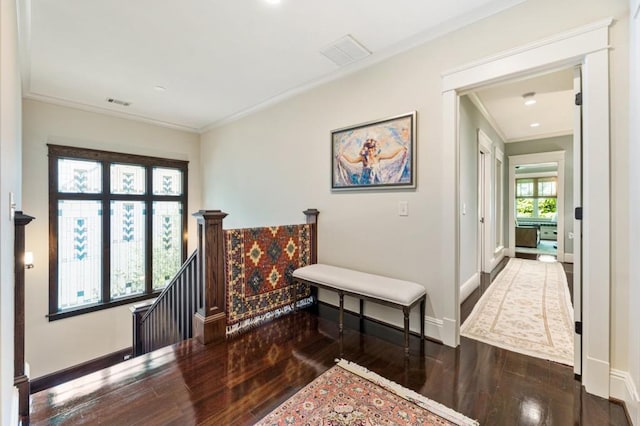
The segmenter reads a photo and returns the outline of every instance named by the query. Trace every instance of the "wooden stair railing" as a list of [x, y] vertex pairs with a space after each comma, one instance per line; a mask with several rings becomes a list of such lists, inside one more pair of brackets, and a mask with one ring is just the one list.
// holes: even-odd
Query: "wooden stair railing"
[[194, 253], [183, 265], [174, 278], [155, 301], [134, 305], [131, 309], [133, 316], [133, 356], [137, 356], [189, 338], [194, 337], [204, 344], [223, 339], [226, 333], [224, 251], [222, 221], [227, 214], [218, 210], [200, 210], [194, 214], [198, 224], [198, 248]]
[[171, 281], [153, 303], [144, 303], [135, 305], [131, 308], [134, 320], [133, 337], [133, 356], [137, 356], [178, 342], [193, 337], [192, 320], [198, 305], [200, 283], [200, 277], [198, 273], [198, 251], [195, 252], [188, 258]]
[[18, 387], [19, 403], [19, 413], [21, 424], [29, 424], [29, 406], [30, 384], [29, 378], [25, 369], [25, 264], [24, 260], [25, 254], [25, 227], [35, 218], [25, 214], [21, 211], [16, 211], [14, 219], [15, 232], [14, 241], [14, 257], [15, 261], [14, 265], [14, 338], [14, 386]]
[[[203, 344], [207, 344], [225, 339], [226, 333], [226, 289], [223, 220], [228, 214], [218, 210], [201, 210], [193, 214], [198, 222], [198, 248], [154, 302], [138, 304], [131, 308], [133, 315], [133, 355], [137, 356], [168, 345], [193, 337]], [[308, 209], [303, 212], [307, 218], [307, 223], [311, 225], [311, 263], [317, 263], [317, 219], [319, 212], [315, 209]]]

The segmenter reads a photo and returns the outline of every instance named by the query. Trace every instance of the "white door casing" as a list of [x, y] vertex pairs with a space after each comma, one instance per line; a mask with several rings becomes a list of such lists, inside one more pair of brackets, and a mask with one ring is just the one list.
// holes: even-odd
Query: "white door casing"
[[[582, 262], [581, 254], [582, 250], [582, 229], [581, 220], [575, 219], [575, 208], [582, 206], [582, 160], [581, 156], [582, 146], [582, 109], [580, 105], [574, 105], [573, 160], [574, 175], [573, 186], [573, 206], [574, 212], [572, 212], [573, 222], [573, 296], [574, 318], [574, 322], [582, 322], [582, 272], [581, 268]], [[582, 335], [574, 333], [574, 374], [582, 375]], [[577, 94], [581, 92], [581, 70], [578, 65], [574, 70], [574, 93]]]
[[442, 132], [443, 158], [452, 158], [456, 162], [444, 181], [452, 183], [451, 194], [444, 202], [451, 203], [447, 208], [456, 212], [450, 233], [454, 242], [452, 255], [455, 260], [454, 279], [443, 298], [443, 342], [451, 347], [459, 345], [460, 312], [459, 308], [460, 268], [460, 201], [460, 154], [458, 132], [459, 95], [484, 85], [551, 70], [581, 65], [583, 72], [583, 206], [585, 214], [582, 224], [583, 235], [582, 248], [583, 337], [582, 354], [582, 382], [588, 392], [604, 398], [609, 398], [610, 350], [610, 202], [609, 173], [610, 142], [609, 127], [609, 27], [614, 19], [610, 18], [486, 58], [444, 73], [442, 79], [443, 128]]

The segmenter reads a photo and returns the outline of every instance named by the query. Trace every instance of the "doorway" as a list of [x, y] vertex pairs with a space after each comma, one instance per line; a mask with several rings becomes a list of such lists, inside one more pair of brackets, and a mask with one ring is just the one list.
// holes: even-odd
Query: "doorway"
[[583, 288], [583, 315], [582, 380], [587, 392], [606, 398], [609, 396], [610, 349], [610, 267], [609, 250], [610, 224], [609, 175], [609, 86], [608, 29], [613, 20], [607, 19], [464, 66], [443, 75], [442, 89], [444, 157], [456, 159], [456, 167], [449, 177], [452, 185], [451, 212], [455, 218], [453, 255], [455, 266], [453, 272], [455, 278], [443, 310], [442, 340], [453, 347], [459, 344], [460, 311], [459, 294], [461, 279], [459, 274], [460, 258], [460, 165], [458, 133], [458, 118], [460, 96], [474, 89], [488, 84], [568, 66], [582, 65], [584, 73], [582, 93], [584, 122], [583, 120], [583, 207], [589, 212], [582, 221], [581, 273]]
[[[478, 198], [478, 224], [477, 231], [480, 286], [468, 300], [461, 297], [465, 336], [499, 347], [574, 366], [580, 372], [580, 357], [574, 359], [573, 307], [569, 293], [571, 288], [578, 290], [579, 285], [567, 282], [573, 275], [564, 271], [572, 265], [528, 265], [524, 262], [499, 262], [502, 247], [498, 236], [501, 229], [508, 237], [508, 256], [551, 262], [564, 262], [565, 213], [573, 204], [572, 186], [565, 192], [565, 174], [573, 174], [573, 161], [565, 161], [565, 156], [573, 158], [574, 110], [573, 69], [569, 68], [477, 88], [460, 98], [459, 138], [461, 162], [465, 165], [471, 163], [466, 157], [474, 154], [477, 158], [477, 192], [461, 191], [461, 203], [465, 206], [472, 195]], [[468, 184], [473, 171], [461, 167], [460, 174], [461, 185]], [[464, 283], [467, 278], [465, 252], [461, 252], [461, 278]], [[508, 189], [507, 204], [501, 204], [503, 182]], [[539, 339], [540, 330], [553, 330], [548, 339]], [[469, 241], [469, 237], [461, 234], [460, 246]], [[489, 287], [489, 283], [497, 276], [498, 285]], [[471, 130], [478, 127], [477, 139]], [[516, 273], [521, 267], [527, 274]], [[528, 126], [532, 122], [537, 122], [538, 126]], [[502, 267], [506, 272], [497, 275]], [[509, 300], [514, 304], [504, 304]]]

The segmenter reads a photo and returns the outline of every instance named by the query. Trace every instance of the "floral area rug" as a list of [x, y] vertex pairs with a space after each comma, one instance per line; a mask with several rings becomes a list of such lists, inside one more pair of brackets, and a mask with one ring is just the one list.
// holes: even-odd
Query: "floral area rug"
[[461, 335], [476, 340], [519, 353], [561, 363], [567, 365], [573, 365], [573, 310], [565, 274], [562, 265], [556, 262], [550, 263], [517, 258], [512, 258], [506, 266], [482, 296], [461, 328]]
[[261, 426], [282, 425], [420, 425], [478, 425], [478, 423], [453, 410], [386, 379], [354, 363], [339, 359], [338, 364], [325, 372], [270, 413], [256, 424]]

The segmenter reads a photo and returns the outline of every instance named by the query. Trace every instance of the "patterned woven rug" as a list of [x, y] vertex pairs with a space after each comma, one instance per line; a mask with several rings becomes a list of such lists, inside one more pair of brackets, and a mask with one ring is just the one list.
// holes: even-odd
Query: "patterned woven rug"
[[[281, 226], [224, 230], [225, 242], [227, 297], [227, 334], [234, 333], [292, 311], [294, 302], [300, 307], [311, 303], [309, 287], [295, 282], [292, 277], [293, 270], [306, 265], [310, 262], [311, 248], [310, 226], [306, 224]], [[298, 299], [294, 301], [294, 292]], [[295, 293], [292, 286], [297, 286]]]
[[260, 421], [256, 425], [374, 425], [378, 424], [395, 425], [478, 425], [478, 423], [453, 410], [386, 379], [354, 363], [341, 359], [337, 365], [325, 372], [282, 404]]
[[573, 310], [565, 274], [562, 265], [556, 262], [550, 263], [517, 258], [513, 258], [484, 293], [461, 328], [461, 335], [473, 339], [519, 353], [568, 365], [573, 365]]

